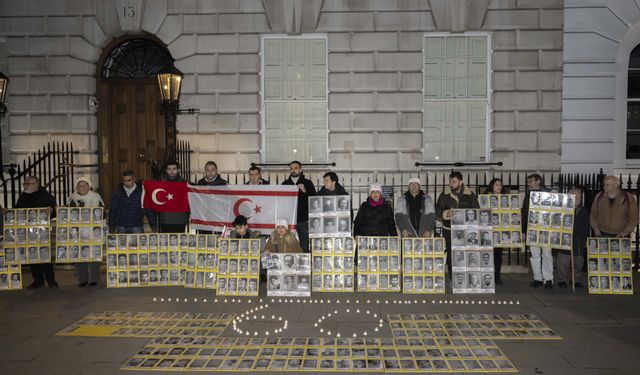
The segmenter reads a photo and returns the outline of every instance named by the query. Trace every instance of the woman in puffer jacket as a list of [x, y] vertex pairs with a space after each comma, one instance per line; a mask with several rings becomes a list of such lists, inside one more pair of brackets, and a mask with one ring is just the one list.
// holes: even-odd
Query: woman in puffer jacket
[[393, 207], [385, 201], [382, 195], [382, 189], [380, 184], [375, 183], [370, 186], [368, 199], [361, 204], [354, 222], [354, 236], [398, 236], [394, 216]]

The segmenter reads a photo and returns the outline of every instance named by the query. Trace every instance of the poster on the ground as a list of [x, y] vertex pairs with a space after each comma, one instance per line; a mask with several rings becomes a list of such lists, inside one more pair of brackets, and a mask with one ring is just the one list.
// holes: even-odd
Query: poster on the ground
[[358, 249], [357, 268], [358, 272], [357, 281], [357, 290], [361, 292], [396, 292], [401, 290], [401, 250], [400, 237], [390, 236], [360, 236], [358, 239]]
[[444, 238], [402, 238], [402, 290], [404, 294], [431, 294], [436, 293], [440, 294], [445, 293], [445, 267], [446, 255], [444, 251]]
[[310, 296], [311, 292], [311, 255], [300, 253], [273, 253], [268, 255], [267, 266], [267, 296]]
[[311, 265], [312, 269], [312, 291], [317, 292], [353, 292], [355, 272], [354, 257], [355, 249], [353, 237], [317, 237], [310, 239], [312, 251]]
[[259, 283], [261, 239], [242, 239], [220, 238], [219, 243], [218, 272], [217, 295], [228, 296], [257, 296], [259, 291]]
[[215, 289], [217, 252], [215, 235], [201, 235], [181, 233], [148, 233], [146, 234], [108, 234], [106, 248], [107, 287], [114, 288], [160, 286], [184, 286], [196, 288]]

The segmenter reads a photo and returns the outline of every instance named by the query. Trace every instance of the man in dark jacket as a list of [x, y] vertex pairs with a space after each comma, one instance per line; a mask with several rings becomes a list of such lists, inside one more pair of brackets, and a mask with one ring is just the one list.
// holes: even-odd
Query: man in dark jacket
[[289, 165], [290, 173], [290, 177], [283, 182], [282, 185], [297, 185], [298, 189], [297, 216], [297, 231], [301, 247], [304, 252], [309, 252], [308, 239], [308, 196], [316, 196], [316, 191], [312, 182], [304, 177], [302, 169], [302, 164], [298, 161], [292, 161]]
[[450, 191], [441, 193], [436, 204], [436, 217], [442, 221], [446, 245], [447, 265], [450, 279], [452, 275], [451, 256], [451, 223], [452, 213], [451, 209], [456, 208], [479, 208], [477, 197], [463, 182], [463, 178], [461, 173], [453, 170], [449, 177], [450, 179], [449, 185]]
[[213, 161], [207, 161], [204, 168], [205, 169], [205, 173], [204, 177], [197, 181], [197, 185], [202, 186], [208, 186], [227, 185], [228, 183], [226, 180], [222, 179], [218, 173], [217, 164]]
[[266, 180], [262, 178], [261, 169], [254, 165], [250, 167], [249, 172], [249, 180], [245, 182], [245, 185], [270, 185], [269, 181]]
[[395, 212], [395, 217], [396, 223], [403, 237], [431, 237], [435, 228], [435, 212], [432, 198], [423, 192], [420, 188], [420, 179], [414, 177], [409, 180], [408, 185], [408, 191], [401, 196], [396, 205]]
[[[169, 233], [181, 233], [185, 231], [189, 218], [189, 212], [157, 212], [150, 210], [146, 211], [149, 223], [154, 232]], [[169, 161], [166, 166], [164, 181], [173, 182], [185, 182], [185, 180], [181, 177], [178, 163], [175, 161]]]
[[[23, 184], [25, 190], [19, 197], [14, 208], [37, 208], [48, 207], [51, 212], [52, 218], [55, 213], [56, 202], [54, 197], [42, 187], [38, 178], [34, 176], [27, 176]], [[54, 274], [53, 264], [50, 262], [39, 264], [32, 264], [31, 267], [32, 276], [34, 280], [27, 288], [34, 289], [44, 285], [45, 279], [49, 287], [58, 287]]]
[[344, 188], [339, 182], [337, 174], [334, 172], [328, 172], [323, 175], [323, 187], [318, 191], [318, 195], [323, 196], [327, 196], [348, 195], [347, 191]]
[[359, 209], [354, 222], [354, 236], [397, 236], [396, 225], [394, 220], [393, 209], [382, 197], [382, 188], [380, 184], [375, 183], [370, 186], [368, 199], [362, 203]]
[[582, 200], [583, 188], [580, 187], [571, 189], [568, 193], [575, 196], [575, 217], [572, 224], [570, 220], [571, 215], [567, 214], [563, 220], [562, 229], [569, 229], [573, 223], [573, 240], [572, 246], [573, 252], [566, 250], [559, 250], [557, 256], [558, 286], [562, 288], [567, 288], [568, 284], [572, 282], [571, 271], [571, 255], [573, 255], [573, 278], [575, 281], [575, 287], [582, 287], [581, 278], [582, 280], [582, 268], [584, 260], [584, 255], [587, 243], [587, 239], [590, 235], [589, 218], [589, 214], [586, 209], [582, 204]]
[[133, 170], [127, 170], [122, 173], [121, 183], [113, 194], [109, 211], [109, 225], [115, 233], [144, 233], [143, 223], [144, 211], [141, 204], [141, 200], [143, 189], [142, 185], [136, 182]]

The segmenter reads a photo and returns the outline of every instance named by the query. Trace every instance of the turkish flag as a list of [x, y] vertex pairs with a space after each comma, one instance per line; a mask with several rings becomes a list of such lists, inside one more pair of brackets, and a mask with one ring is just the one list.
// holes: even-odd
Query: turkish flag
[[152, 210], [158, 212], [189, 212], [188, 193], [188, 186], [186, 182], [175, 182], [157, 181], [145, 180], [143, 183], [143, 208]]

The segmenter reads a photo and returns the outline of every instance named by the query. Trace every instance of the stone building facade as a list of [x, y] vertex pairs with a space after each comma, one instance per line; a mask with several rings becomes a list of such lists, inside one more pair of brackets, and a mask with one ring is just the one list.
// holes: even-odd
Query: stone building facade
[[[193, 165], [200, 170], [206, 160], [215, 160], [224, 172], [246, 171], [251, 162], [262, 160], [261, 37], [268, 35], [321, 35], [327, 39], [328, 104], [327, 115], [329, 161], [335, 161], [337, 171], [370, 172], [416, 171], [415, 162], [424, 160], [423, 50], [425, 33], [486, 33], [490, 37], [489, 113], [487, 135], [490, 162], [503, 162], [502, 171], [560, 171], [561, 165], [571, 170], [576, 164], [575, 143], [592, 135], [572, 120], [578, 101], [565, 97], [565, 113], [563, 122], [563, 82], [566, 94], [581, 90], [573, 76], [589, 70], [575, 70], [581, 57], [574, 47], [563, 48], [564, 5], [563, 0], [409, 0], [387, 1], [344, 0], [27, 0], [0, 0], [0, 70], [11, 78], [8, 100], [9, 113], [2, 126], [8, 160], [18, 161], [50, 140], [71, 140], [79, 151], [78, 164], [98, 163], [97, 117], [95, 108], [97, 63], [105, 48], [113, 39], [129, 34], [152, 34], [164, 43], [184, 74], [181, 106], [200, 108], [200, 114], [178, 117], [179, 139], [189, 140], [194, 151]], [[567, 14], [574, 16], [576, 1], [566, 0]], [[570, 20], [572, 29], [588, 27], [587, 23]], [[566, 35], [564, 41], [567, 45], [576, 36]], [[596, 78], [592, 87], [606, 89], [600, 86]], [[131, 10], [136, 16], [126, 17]]]

